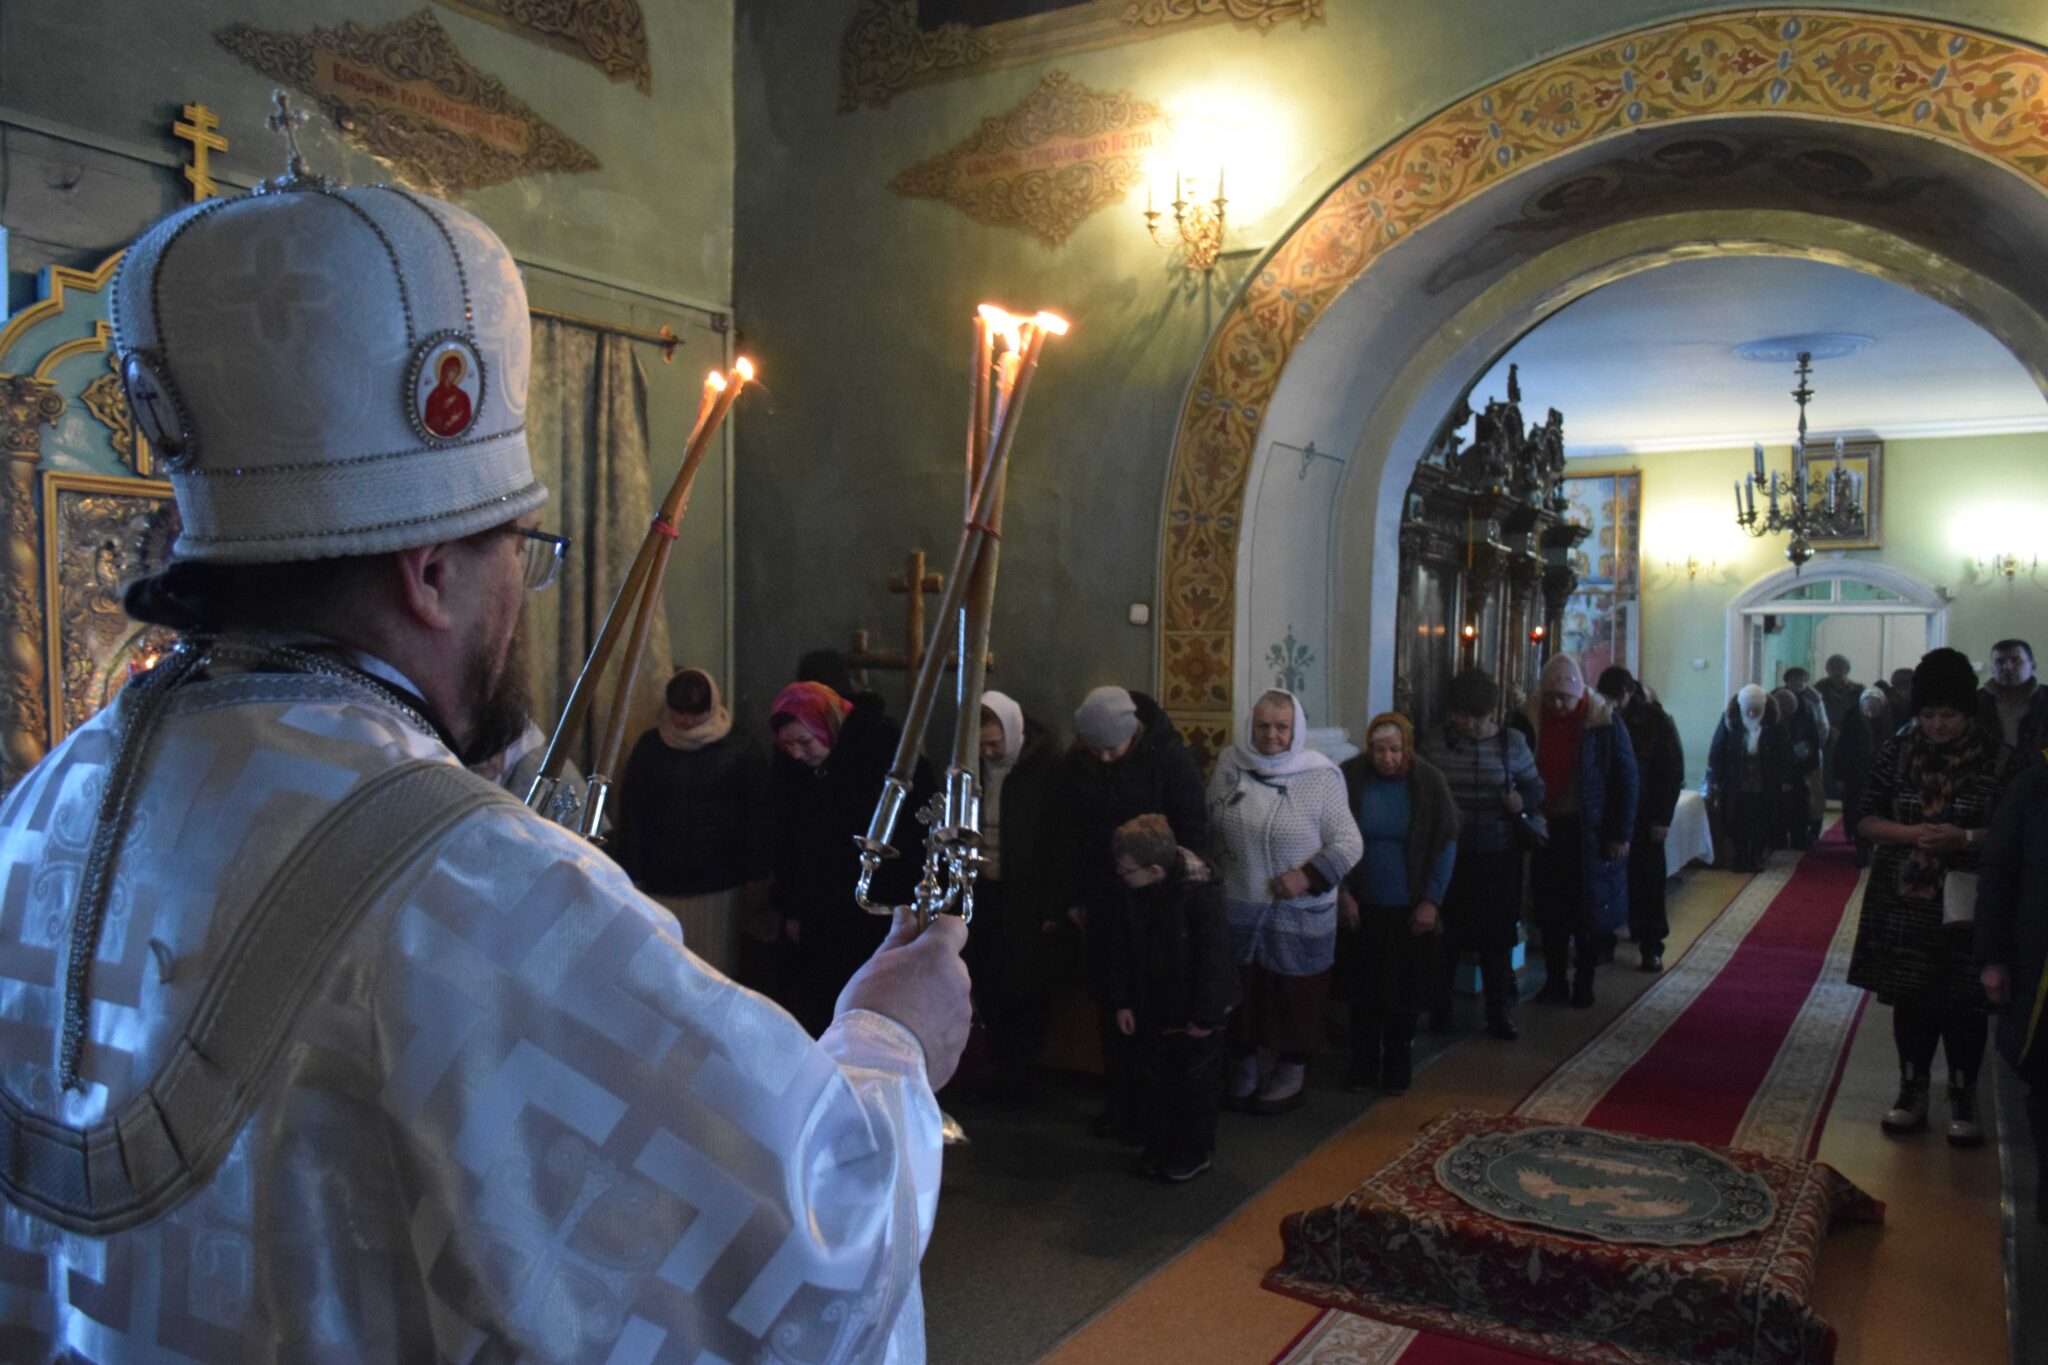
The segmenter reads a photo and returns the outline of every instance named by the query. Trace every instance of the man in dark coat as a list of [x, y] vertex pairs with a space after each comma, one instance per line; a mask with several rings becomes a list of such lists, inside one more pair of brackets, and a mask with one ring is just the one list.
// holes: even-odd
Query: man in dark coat
[[1602, 671], [1596, 689], [1615, 705], [1628, 731], [1639, 774], [1639, 790], [1634, 831], [1630, 844], [1628, 880], [1629, 933], [1638, 950], [1641, 971], [1661, 972], [1664, 945], [1669, 933], [1666, 900], [1668, 873], [1665, 845], [1684, 780], [1684, 753], [1676, 725], [1660, 704], [1651, 699], [1627, 669], [1617, 665]]
[[1994, 645], [1991, 652], [1992, 679], [1978, 692], [1978, 719], [1987, 731], [1999, 737], [2008, 754], [2027, 767], [2048, 760], [2048, 688], [2040, 685], [2030, 644], [2022, 639], [2006, 639]]
[[1980, 882], [1975, 924], [1975, 949], [1986, 994], [1998, 1009], [1996, 1045], [2028, 1086], [2026, 1106], [2033, 1133], [2038, 1174], [2035, 1217], [2048, 1223], [2048, 1040], [2041, 1001], [2048, 961], [2048, 764], [2035, 763], [2019, 774], [1995, 813], [1979, 862]]
[[1708, 804], [1719, 822], [1724, 862], [1738, 873], [1761, 872], [1774, 834], [1779, 827], [1793, 762], [1786, 724], [1779, 719], [1768, 693], [1753, 683], [1737, 691], [1718, 724], [1710, 746], [1706, 779]]
[[1800, 851], [1810, 847], [1814, 836], [1811, 818], [1811, 795], [1819, 780], [1820, 753], [1823, 740], [1811, 709], [1801, 702], [1797, 693], [1788, 687], [1779, 689], [1772, 694], [1774, 708], [1784, 726], [1792, 758], [1782, 790], [1774, 843]]
[[1050, 733], [1001, 691], [983, 694], [980, 739], [982, 798], [983, 867], [977, 882], [975, 913], [967, 953], [976, 1003], [989, 1044], [992, 1098], [1009, 1108], [1027, 1103], [1044, 1040], [1056, 938], [1065, 924], [1067, 857], [1061, 757]]
[[1092, 690], [1075, 712], [1077, 738], [1065, 761], [1065, 801], [1069, 823], [1067, 900], [1069, 918], [1084, 926], [1090, 990], [1101, 1009], [1100, 1026], [1110, 1104], [1095, 1126], [1101, 1136], [1115, 1133], [1134, 1143], [1142, 1140], [1134, 1107], [1135, 1057], [1130, 1039], [1117, 1029], [1108, 1001], [1118, 991], [1102, 949], [1115, 933], [1125, 905], [1110, 844], [1118, 827], [1141, 814], [1164, 815], [1179, 845], [1200, 852], [1208, 835], [1205, 785], [1198, 765], [1164, 710], [1149, 696], [1109, 685]]
[[1163, 816], [1149, 813], [1124, 824], [1113, 834], [1113, 869], [1121, 885], [1122, 913], [1116, 917], [1118, 932], [1103, 936], [1102, 949], [1112, 990], [1107, 1002], [1119, 1034], [1135, 1047], [1139, 1079], [1137, 1111], [1145, 1148], [1138, 1170], [1178, 1184], [1207, 1171], [1214, 1143], [1220, 1083], [1221, 1033], [1240, 993], [1239, 974], [1230, 946], [1220, 887], [1205, 862], [1180, 846]]

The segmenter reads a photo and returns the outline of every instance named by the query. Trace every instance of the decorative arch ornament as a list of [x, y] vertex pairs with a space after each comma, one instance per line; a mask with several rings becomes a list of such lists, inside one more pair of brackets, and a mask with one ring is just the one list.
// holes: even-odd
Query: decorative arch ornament
[[1193, 744], [1213, 750], [1228, 741], [1232, 724], [1238, 542], [1259, 425], [1293, 351], [1332, 303], [1394, 245], [1503, 181], [1568, 152], [1620, 134], [1716, 117], [1765, 115], [1885, 128], [1930, 137], [1995, 163], [2048, 194], [2048, 51], [1943, 22], [1838, 10], [1779, 8], [1693, 16], [1606, 39], [1512, 73], [1412, 128], [1349, 174], [1298, 222], [1240, 291], [1207, 345], [1184, 401], [1169, 472], [1163, 527], [1158, 655], [1162, 701]]

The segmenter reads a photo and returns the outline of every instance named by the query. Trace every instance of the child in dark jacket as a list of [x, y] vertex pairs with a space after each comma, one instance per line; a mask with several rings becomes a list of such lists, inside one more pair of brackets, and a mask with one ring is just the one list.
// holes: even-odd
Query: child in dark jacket
[[1103, 946], [1117, 1029], [1138, 1044], [1138, 1107], [1147, 1144], [1137, 1170], [1173, 1183], [1188, 1181], [1208, 1169], [1214, 1144], [1220, 1080], [1221, 1031], [1239, 996], [1238, 972], [1230, 952], [1220, 887], [1203, 861], [1179, 846], [1171, 826], [1158, 814], [1146, 814], [1117, 827], [1111, 846], [1125, 901], [1120, 933]]

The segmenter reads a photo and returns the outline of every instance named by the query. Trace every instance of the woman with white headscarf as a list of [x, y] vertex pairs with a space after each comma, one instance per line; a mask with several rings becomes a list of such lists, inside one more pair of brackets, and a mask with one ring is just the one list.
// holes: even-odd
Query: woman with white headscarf
[[1307, 720], [1298, 698], [1278, 688], [1264, 693], [1253, 706], [1244, 738], [1220, 755], [1207, 792], [1210, 835], [1234, 947], [1243, 975], [1243, 1005], [1232, 1026], [1233, 1059], [1225, 1101], [1261, 1114], [1280, 1114], [1301, 1104], [1307, 1057], [1322, 1042], [1324, 1010], [1335, 946], [1337, 886], [1364, 851], [1362, 840], [1347, 803], [1344, 779], [1331, 759], [1307, 746]]
[[1761, 871], [1793, 767], [1789, 737], [1766, 690], [1753, 683], [1735, 693], [1719, 723], [1710, 746], [1706, 779], [1708, 804], [1717, 816], [1737, 873]]
[[973, 978], [975, 1003], [987, 1034], [991, 1066], [990, 1097], [1007, 1108], [1028, 1103], [1045, 1036], [1052, 958], [1059, 945], [1066, 901], [1066, 864], [1060, 754], [1051, 734], [1003, 691], [983, 692], [980, 719], [982, 867], [977, 881], [974, 926], [966, 953]]

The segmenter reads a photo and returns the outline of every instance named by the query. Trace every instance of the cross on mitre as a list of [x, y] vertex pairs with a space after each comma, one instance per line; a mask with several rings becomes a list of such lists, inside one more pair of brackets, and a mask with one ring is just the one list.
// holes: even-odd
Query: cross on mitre
[[286, 91], [282, 89], [273, 89], [273, 113], [266, 119], [266, 125], [271, 131], [281, 134], [287, 145], [287, 175], [296, 178], [308, 176], [308, 171], [297, 138], [297, 130], [308, 121], [309, 115], [304, 111], [293, 107]]

